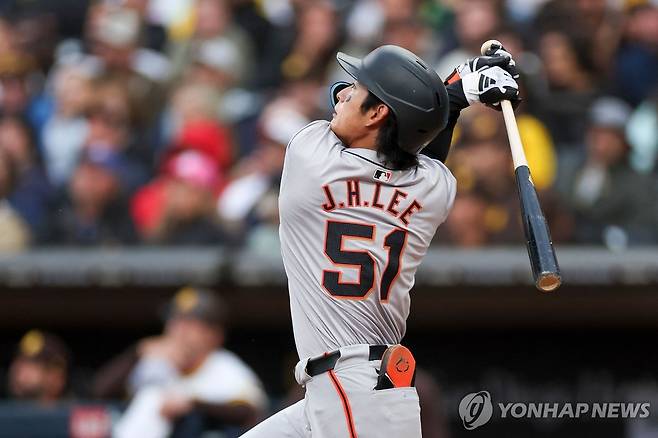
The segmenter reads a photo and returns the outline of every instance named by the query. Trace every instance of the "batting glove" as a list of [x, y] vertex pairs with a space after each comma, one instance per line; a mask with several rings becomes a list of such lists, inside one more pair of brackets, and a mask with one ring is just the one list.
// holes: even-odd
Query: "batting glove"
[[487, 51], [484, 56], [499, 57], [508, 58], [508, 64], [500, 66], [505, 70], [516, 80], [520, 77], [515, 61], [510, 53], [501, 45], [497, 44], [493, 44]]
[[510, 53], [506, 51], [504, 47], [500, 45], [492, 45], [485, 55], [468, 59], [463, 63], [456, 67], [454, 71], [449, 75], [445, 82], [447, 85], [462, 78], [468, 74], [482, 69], [497, 66], [502, 68], [508, 72], [515, 80], [520, 77], [516, 64]]
[[501, 100], [510, 100], [515, 109], [520, 102], [519, 91], [519, 87], [517, 83], [510, 73], [498, 66], [493, 67], [483, 67], [479, 70], [466, 74], [461, 80], [464, 93], [469, 105], [479, 102], [498, 110], [501, 110], [500, 103]]

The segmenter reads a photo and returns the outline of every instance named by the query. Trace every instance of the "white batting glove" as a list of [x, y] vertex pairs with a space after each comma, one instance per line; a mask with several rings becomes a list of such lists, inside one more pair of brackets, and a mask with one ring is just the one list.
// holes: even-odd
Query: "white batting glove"
[[[511, 53], [507, 52], [504, 47], [500, 46], [500, 48], [496, 49], [491, 56], [509, 58], [509, 60], [507, 64], [501, 67], [509, 73], [515, 80], [519, 78], [520, 75], [516, 66], [516, 63], [511, 54]], [[495, 47], [489, 50], [493, 50]]]
[[462, 77], [462, 85], [465, 97], [470, 105], [477, 102], [483, 103], [496, 109], [501, 109], [499, 104], [501, 100], [510, 100], [515, 108], [520, 101], [518, 84], [509, 72], [498, 66], [493, 67], [483, 67], [479, 70], [469, 73]]
[[485, 68], [497, 66], [507, 71], [515, 79], [519, 78], [519, 73], [512, 55], [506, 51], [504, 47], [499, 45], [492, 45], [485, 55], [480, 56], [468, 59], [457, 67], [448, 77], [445, 82], [448, 84], [460, 79], [468, 74]]

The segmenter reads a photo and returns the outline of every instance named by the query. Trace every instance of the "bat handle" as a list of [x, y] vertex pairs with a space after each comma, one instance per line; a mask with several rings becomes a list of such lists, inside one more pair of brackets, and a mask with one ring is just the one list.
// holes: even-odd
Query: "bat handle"
[[521, 166], [528, 166], [518, 128], [512, 105], [509, 100], [504, 100], [499, 103], [501, 105], [511, 150], [514, 167], [515, 169]]

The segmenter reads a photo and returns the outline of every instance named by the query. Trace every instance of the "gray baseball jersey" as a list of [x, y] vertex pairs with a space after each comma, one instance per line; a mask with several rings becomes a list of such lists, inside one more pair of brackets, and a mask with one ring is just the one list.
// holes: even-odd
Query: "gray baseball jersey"
[[405, 333], [410, 304], [409, 292], [413, 285], [415, 273], [439, 225], [446, 219], [455, 197], [456, 182], [449, 170], [439, 161], [420, 154], [418, 166], [407, 170], [391, 170], [384, 166], [376, 151], [367, 149], [346, 147], [331, 130], [328, 121], [316, 121], [306, 126], [293, 137], [287, 149], [279, 197], [280, 233], [283, 260], [288, 279], [294, 336], [300, 358], [314, 356], [351, 344], [395, 344], [400, 342]]

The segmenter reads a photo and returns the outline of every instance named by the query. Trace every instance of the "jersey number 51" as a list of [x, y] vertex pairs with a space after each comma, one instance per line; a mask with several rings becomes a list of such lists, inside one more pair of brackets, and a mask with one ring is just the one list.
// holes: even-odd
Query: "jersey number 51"
[[[375, 231], [375, 225], [350, 222], [327, 221], [324, 252], [335, 266], [359, 269], [358, 282], [343, 282], [341, 271], [323, 270], [322, 285], [333, 296], [339, 298], [363, 299], [372, 291], [375, 285], [375, 260], [369, 251], [343, 249], [344, 240], [348, 239], [374, 241]], [[391, 288], [397, 278], [400, 271], [400, 262], [407, 239], [407, 231], [397, 227], [384, 238], [384, 246], [388, 251], [388, 259], [380, 281], [380, 301], [387, 302]]]

